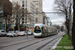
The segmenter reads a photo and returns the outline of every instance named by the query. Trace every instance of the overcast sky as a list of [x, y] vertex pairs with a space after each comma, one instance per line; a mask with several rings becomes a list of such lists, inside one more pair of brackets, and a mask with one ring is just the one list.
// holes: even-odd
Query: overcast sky
[[[61, 26], [63, 22], [64, 24], [65, 18], [63, 15], [54, 14], [50, 13], [51, 14], [47, 13], [49, 14], [46, 13], [46, 14], [50, 19], [53, 24], [60, 25]], [[55, 11], [54, 8], [54, 4], [55, 6], [54, 1], [56, 0], [43, 0], [43, 11], [46, 12], [54, 12]], [[11, 1], [13, 0], [9, 0]]]
[[[63, 15], [59, 15], [56, 13], [57, 14], [50, 13], [46, 13], [46, 14], [50, 19], [53, 24], [60, 25], [61, 26], [63, 22], [64, 24], [65, 18], [65, 16]], [[55, 6], [54, 1], [56, 0], [43, 0], [43, 11], [46, 12], [54, 12], [55, 11], [54, 8], [54, 4]]]

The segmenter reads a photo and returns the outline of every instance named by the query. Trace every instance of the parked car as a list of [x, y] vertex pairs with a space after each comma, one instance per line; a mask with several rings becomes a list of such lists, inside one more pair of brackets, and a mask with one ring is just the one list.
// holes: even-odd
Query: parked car
[[21, 31], [17, 33], [19, 34], [18, 35], [22, 36], [26, 35], [26, 32], [25, 31]]
[[15, 33], [19, 34], [20, 31], [16, 30]]
[[34, 33], [32, 31], [28, 31], [28, 34], [31, 35]]
[[7, 34], [7, 36], [19, 36], [17, 35], [19, 34], [14, 31], [9, 31]]
[[7, 32], [4, 30], [0, 30], [0, 36], [7, 36]]

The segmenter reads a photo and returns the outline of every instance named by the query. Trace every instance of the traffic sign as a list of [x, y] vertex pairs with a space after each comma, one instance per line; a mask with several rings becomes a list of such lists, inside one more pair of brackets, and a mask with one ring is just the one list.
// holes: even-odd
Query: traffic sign
[[15, 27], [15, 24], [13, 24], [13, 27]]
[[14, 28], [12, 24], [11, 26], [13, 28]]

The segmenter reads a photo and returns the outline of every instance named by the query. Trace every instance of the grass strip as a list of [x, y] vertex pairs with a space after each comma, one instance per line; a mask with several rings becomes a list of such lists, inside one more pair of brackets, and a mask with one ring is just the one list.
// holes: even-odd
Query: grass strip
[[58, 44], [56, 48], [54, 49], [57, 50], [72, 50], [73, 47], [72, 46], [71, 40], [69, 38], [68, 34], [66, 32], [64, 36], [63, 34], [63, 37], [59, 43]]

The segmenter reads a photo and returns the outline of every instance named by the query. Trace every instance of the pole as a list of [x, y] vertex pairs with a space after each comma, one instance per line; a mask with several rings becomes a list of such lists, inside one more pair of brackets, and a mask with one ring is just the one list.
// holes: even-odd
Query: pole
[[27, 31], [27, 39], [28, 37], [28, 29]]
[[7, 18], [6, 16], [5, 23], [5, 29], [7, 32]]
[[6, 32], [6, 17], [5, 19], [5, 25], [4, 28]]

